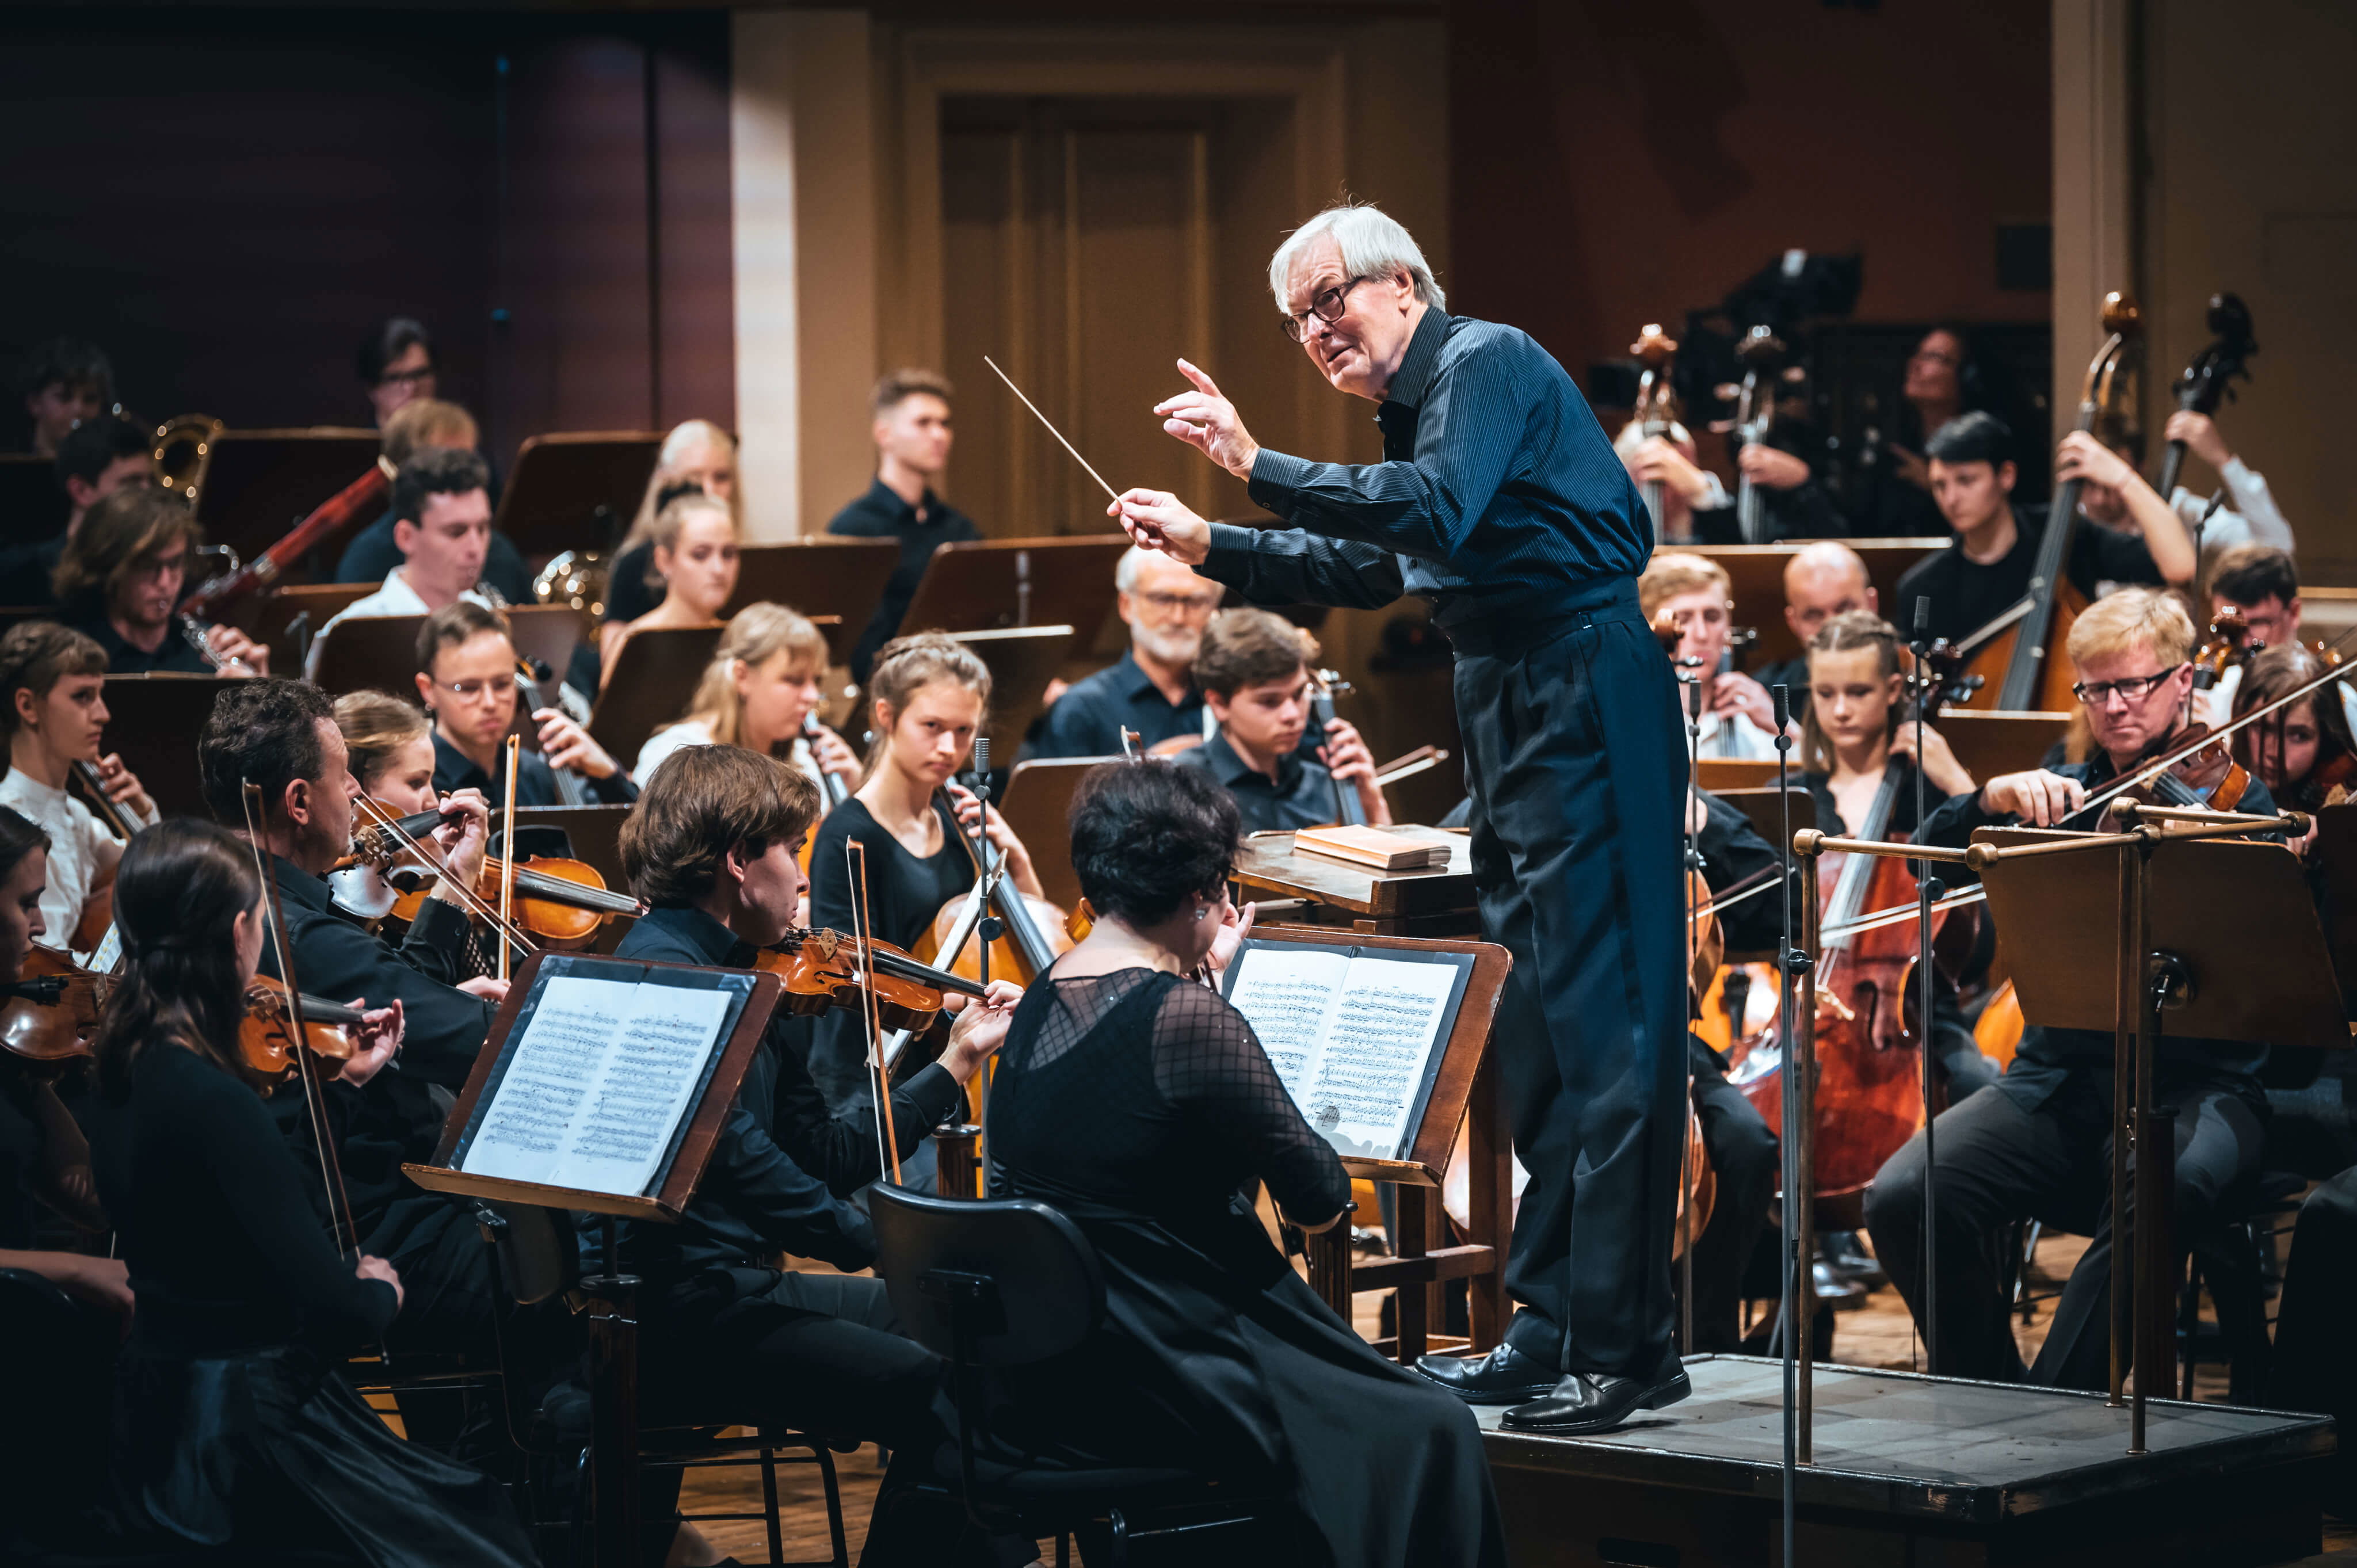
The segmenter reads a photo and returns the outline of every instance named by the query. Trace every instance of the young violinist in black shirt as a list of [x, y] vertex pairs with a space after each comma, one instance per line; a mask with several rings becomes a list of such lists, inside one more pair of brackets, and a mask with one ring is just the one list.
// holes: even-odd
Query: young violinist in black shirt
[[[118, 1509], [132, 1526], [177, 1544], [224, 1549], [233, 1556], [303, 1550], [382, 1565], [519, 1564], [536, 1561], [506, 1499], [484, 1476], [396, 1437], [338, 1373], [337, 1362], [383, 1335], [404, 1303], [404, 1281], [388, 1262], [324, 1231], [306, 1196], [318, 1185], [288, 1154], [260, 1096], [271, 1087], [242, 1057], [237, 1037], [270, 919], [253, 849], [215, 825], [178, 819], [139, 834], [123, 858], [116, 903], [126, 962], [93, 1043], [103, 1104], [93, 1119], [99, 1183], [126, 1259], [139, 1312], [117, 1379], [114, 1472]], [[397, 1004], [367, 1012], [355, 1055], [334, 1076], [361, 1085], [383, 1071], [401, 1044], [403, 1014]]]
[[[641, 1278], [640, 1388], [650, 1421], [773, 1424], [884, 1443], [921, 1471], [945, 1434], [939, 1359], [892, 1331], [895, 1321], [882, 1280], [778, 1268], [780, 1251], [859, 1271], [873, 1262], [876, 1244], [866, 1216], [842, 1197], [878, 1175], [873, 1113], [833, 1116], [794, 1053], [791, 1022], [774, 1028], [747, 1074], [694, 1197], [678, 1225], [623, 1224], [620, 1242], [631, 1271]], [[662, 763], [622, 831], [619, 852], [634, 889], [652, 908], [621, 941], [617, 957], [742, 969], [793, 927], [804, 883], [796, 859], [817, 812], [818, 790], [798, 769], [738, 746], [688, 747]], [[961, 1015], [944, 1056], [894, 1093], [891, 1122], [903, 1153], [962, 1101], [962, 1085], [999, 1044], [1018, 990], [1003, 982]], [[650, 1479], [650, 1549], [659, 1551], [675, 1530], [677, 1470]]]
[[[1937, 1121], [1940, 1342], [1932, 1348], [1941, 1375], [2093, 1390], [2106, 1384], [2109, 1350], [2108, 1286], [2115, 1230], [2106, 1204], [2114, 1033], [2035, 1026], [2025, 1029], [2015, 1058], [1993, 1090], [1956, 1103]], [[2129, 587], [2096, 602], [2072, 625], [2067, 647], [2096, 751], [2089, 762], [1999, 776], [1935, 809], [1919, 836], [1924, 843], [1964, 847], [1978, 826], [2093, 826], [2082, 811], [2091, 795], [2163, 751], [2180, 729], [2191, 687], [2192, 622], [2171, 595]], [[2158, 1047], [2154, 1101], [2175, 1110], [2174, 1224], [2179, 1236], [2201, 1234], [2223, 1195], [2259, 1174], [2266, 1101], [2258, 1076], [2268, 1057], [2266, 1047], [2163, 1034]], [[2010, 1295], [1986, 1238], [2022, 1217], [2081, 1228], [2102, 1210], [2092, 1241], [2065, 1288], [2035, 1364], [2025, 1371], [2011, 1334]], [[1867, 1196], [1867, 1218], [1876, 1248], [1921, 1322], [1924, 1143], [1920, 1133], [1882, 1166]], [[2195, 757], [2175, 770], [2197, 797], [2207, 799], [2225, 777], [2225, 761]], [[2264, 782], [2251, 779], [2235, 809], [2271, 815], [2276, 808]], [[1943, 869], [1950, 886], [1969, 883], [1975, 874], [1959, 865]]]
[[[1949, 549], [1931, 554], [1901, 576], [1897, 591], [1895, 624], [1913, 627], [1916, 599], [1927, 596], [1932, 605], [1930, 636], [1961, 641], [2018, 602], [2028, 591], [2043, 531], [2051, 521], [2044, 506], [2018, 507], [2010, 501], [2018, 474], [2010, 456], [2014, 436], [2003, 423], [1987, 413], [1970, 413], [1947, 422], [1927, 443], [1932, 495], [1955, 536]], [[2103, 582], [2136, 585], [2186, 584], [2193, 579], [2197, 564], [2184, 527], [2156, 497], [2149, 507], [2136, 495], [2131, 532], [2077, 519], [2065, 567], [2071, 583], [2091, 600]], [[2058, 475], [2129, 496], [2151, 490], [2127, 464], [2088, 435], [2073, 431], [2059, 447]]]

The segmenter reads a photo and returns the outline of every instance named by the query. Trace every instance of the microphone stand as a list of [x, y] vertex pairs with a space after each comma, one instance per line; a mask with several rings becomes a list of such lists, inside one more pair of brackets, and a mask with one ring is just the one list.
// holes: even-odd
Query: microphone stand
[[[1682, 810], [1686, 901], [1686, 968], [1690, 988], [1696, 983], [1695, 974], [1698, 940], [1696, 926], [1699, 911], [1695, 878], [1704, 865], [1693, 812], [1698, 801], [1699, 746], [1702, 692], [1698, 668], [1680, 668], [1676, 672], [1685, 700], [1689, 765], [1689, 790]], [[1692, 1140], [1682, 1137], [1680, 1212], [1682, 1240], [1679, 1283], [1680, 1306], [1679, 1348], [1683, 1354], [1694, 1353], [1694, 1302], [1695, 1175], [1692, 1167]], [[1691, 1115], [1695, 1091], [1693, 1045], [1686, 1041], [1685, 1095]], [[1680, 662], [1698, 667], [1698, 659]], [[1698, 1012], [1700, 999], [1696, 995], [1693, 1007]]]
[[1781, 1189], [1780, 1218], [1782, 1251], [1778, 1328], [1782, 1367], [1781, 1562], [1794, 1563], [1798, 1451], [1798, 1337], [1792, 1317], [1800, 1306], [1799, 1270], [1807, 1267], [1806, 1242], [1796, 1228], [1796, 1197], [1810, 1174], [1800, 1169], [1799, 1151], [1805, 1141], [1798, 1133], [1803, 1099], [1799, 1092], [1795, 987], [1812, 961], [1795, 944], [1792, 915], [1793, 842], [1787, 783], [1791, 747], [1789, 687], [1781, 682], [1772, 688], [1777, 726], [1778, 789], [1781, 825], [1778, 848], [1784, 892], [1782, 940], [1779, 964], [1779, 1035], [1784, 1060], [1780, 1077]]
[[[1933, 1021], [1932, 904], [1946, 892], [1928, 861], [1918, 861], [1919, 1024], [1921, 1056], [1921, 1089], [1924, 1122], [1922, 1317], [1926, 1374], [1937, 1376], [1938, 1308], [1935, 1285], [1937, 1238]], [[1914, 603], [1914, 636], [1910, 647], [1915, 661], [1915, 823], [1912, 837], [1920, 843], [1927, 818], [1927, 774], [1923, 765], [1927, 711], [1932, 694], [1926, 682], [1931, 647], [1931, 600], [1920, 596]]]

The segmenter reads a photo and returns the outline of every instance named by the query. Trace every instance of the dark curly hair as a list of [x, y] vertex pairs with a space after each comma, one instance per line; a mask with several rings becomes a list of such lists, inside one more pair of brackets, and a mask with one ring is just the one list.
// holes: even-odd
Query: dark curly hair
[[325, 768], [318, 722], [334, 723], [334, 708], [328, 697], [313, 685], [282, 677], [225, 682], [198, 741], [203, 798], [215, 817], [224, 823], [243, 822], [242, 785], [249, 780], [261, 787], [266, 811], [282, 811], [288, 784], [297, 779], [318, 782]]
[[1071, 858], [1082, 892], [1099, 916], [1115, 915], [1131, 927], [1154, 925], [1169, 917], [1189, 896], [1215, 897], [1231, 872], [1240, 838], [1241, 818], [1233, 799], [1222, 786], [1200, 770], [1160, 760], [1103, 764], [1083, 776], [1071, 811]]

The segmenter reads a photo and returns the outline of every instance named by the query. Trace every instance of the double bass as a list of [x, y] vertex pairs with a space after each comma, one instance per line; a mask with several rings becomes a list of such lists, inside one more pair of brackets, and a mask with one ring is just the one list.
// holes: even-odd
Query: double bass
[[[2081, 480], [2065, 480], [2055, 492], [2024, 598], [1989, 625], [1966, 637], [1959, 646], [1971, 657], [1967, 671], [1988, 678], [1967, 705], [2006, 711], [2071, 712], [2076, 704], [2071, 690], [2074, 678], [2063, 647], [2084, 600], [2066, 575], [2078, 523]], [[2115, 291], [2106, 295], [2100, 321], [2107, 336], [2084, 373], [2075, 429], [2092, 435], [2124, 385], [2120, 373], [2141, 320], [2135, 301]]]
[[[1730, 433], [1736, 452], [1765, 441], [1775, 414], [1775, 389], [1771, 374], [1787, 349], [1767, 325], [1754, 325], [1735, 350], [1746, 370], [1738, 392], [1738, 411]], [[1745, 544], [1766, 543], [1765, 494], [1748, 474], [1739, 471], [1736, 501], [1739, 541]]]
[[[1678, 402], [1670, 381], [1678, 344], [1656, 323], [1645, 324], [1631, 350], [1641, 368], [1632, 416], [1644, 437], [1667, 437], [1678, 419]], [[1666, 499], [1663, 483], [1648, 480], [1640, 487], [1657, 540], [1662, 536]]]
[[[2211, 297], [2205, 323], [2213, 338], [2184, 369], [2173, 389], [2179, 410], [2213, 415], [2222, 401], [2233, 397], [2232, 381], [2238, 378], [2248, 379], [2247, 360], [2258, 350], [2249, 309], [2236, 295], [2222, 292]], [[2186, 453], [2185, 442], [2175, 440], [2168, 442], [2157, 493], [2166, 501], [2174, 492]]]

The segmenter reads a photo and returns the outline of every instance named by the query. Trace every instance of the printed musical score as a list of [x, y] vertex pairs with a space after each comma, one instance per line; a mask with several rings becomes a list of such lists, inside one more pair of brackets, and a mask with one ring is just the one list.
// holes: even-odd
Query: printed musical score
[[1403, 1158], [1414, 1138], [1415, 1115], [1454, 1017], [1453, 1004], [1470, 961], [1410, 961], [1295, 943], [1248, 943], [1235, 963], [1228, 998], [1245, 1016], [1307, 1121], [1340, 1153], [1383, 1159]]
[[730, 1001], [728, 993], [654, 983], [634, 983], [567, 975], [546, 981], [460, 1166], [468, 1172], [616, 1195], [638, 1195], [648, 1189], [719, 1040]]

